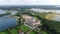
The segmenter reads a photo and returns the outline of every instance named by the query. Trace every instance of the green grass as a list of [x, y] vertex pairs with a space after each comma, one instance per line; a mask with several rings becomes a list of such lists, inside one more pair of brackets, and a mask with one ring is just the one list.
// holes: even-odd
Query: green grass
[[37, 17], [34, 17], [34, 19], [39, 20]]
[[30, 34], [37, 34], [35, 32], [31, 31]]
[[49, 14], [54, 14], [51, 12], [44, 12], [40, 13], [38, 13], [36, 14], [42, 18], [46, 18], [44, 17]]
[[[26, 26], [25, 25], [21, 25], [21, 26], [16, 27], [21, 29], [19, 30], [23, 30], [21, 31], [25, 32], [28, 30], [32, 30], [30, 29]], [[31, 31], [30, 34], [37, 34], [33, 31]]]
[[6, 31], [2, 32], [0, 32], [0, 34], [10, 34]]
[[53, 14], [48, 14], [48, 16], [47, 14], [45, 18], [50, 20], [51, 19], [55, 17], [57, 15]]
[[30, 30], [29, 27], [25, 26], [26, 25], [22, 25], [17, 27], [18, 28], [24, 32], [27, 32], [25, 31]]
[[[8, 29], [9, 33], [7, 31], [1, 32], [0, 33], [1, 34], [7, 34], [11, 33], [12, 34], [18, 34], [18, 30], [14, 28], [10, 29]], [[19, 26], [16, 27], [24, 32], [28, 31], [29, 30], [30, 30], [27, 26], [23, 25]]]
[[45, 30], [41, 30], [39, 31], [43, 33], [41, 34], [48, 34]]
[[17, 30], [13, 28], [14, 29], [9, 29], [9, 32], [12, 34], [18, 34], [18, 31]]

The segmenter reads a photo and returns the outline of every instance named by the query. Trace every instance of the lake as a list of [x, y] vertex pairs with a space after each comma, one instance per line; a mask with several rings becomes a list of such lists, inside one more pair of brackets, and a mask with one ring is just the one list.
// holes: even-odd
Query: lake
[[7, 17], [9, 18], [4, 17], [0, 17], [0, 31], [3, 31], [9, 28], [17, 25], [16, 18], [11, 18]]
[[[11, 14], [8, 15], [8, 14], [1, 17], [0, 18], [0, 31], [3, 31], [9, 28], [17, 25], [16, 19], [18, 18], [15, 17], [11, 18], [8, 16], [13, 15], [17, 13], [15, 11], [11, 11]], [[0, 10], [0, 14], [6, 14], [5, 10]]]
[[[5, 14], [10, 11], [7, 10], [1, 10], [0, 8], [0, 14]], [[18, 11], [11, 11], [10, 10], [11, 15], [15, 15]]]
[[6, 12], [5, 11], [7, 10], [1, 10], [0, 8], [0, 14], [5, 14]]

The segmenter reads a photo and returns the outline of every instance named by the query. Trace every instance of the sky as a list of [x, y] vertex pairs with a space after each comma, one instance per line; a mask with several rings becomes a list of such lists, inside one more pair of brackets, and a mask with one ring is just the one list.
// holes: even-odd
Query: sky
[[58, 0], [0, 0], [0, 5], [60, 5], [60, 1]]

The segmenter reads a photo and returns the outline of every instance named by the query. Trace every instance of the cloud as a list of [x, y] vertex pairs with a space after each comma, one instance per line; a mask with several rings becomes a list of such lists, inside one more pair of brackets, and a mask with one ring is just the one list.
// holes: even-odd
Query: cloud
[[60, 5], [60, 1], [58, 0], [0, 0], [0, 5]]

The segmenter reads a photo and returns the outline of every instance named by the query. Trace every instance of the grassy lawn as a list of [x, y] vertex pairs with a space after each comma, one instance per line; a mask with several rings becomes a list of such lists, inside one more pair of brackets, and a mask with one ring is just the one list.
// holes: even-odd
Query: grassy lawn
[[49, 13], [40, 13], [38, 14], [41, 18], [45, 18], [45, 16]]
[[37, 13], [38, 16], [42, 18], [46, 18], [44, 17], [49, 14], [54, 14], [50, 12], [43, 12], [41, 13]]
[[35, 32], [31, 31], [30, 34], [37, 34]]
[[47, 19], [51, 19], [55, 17], [55, 14], [48, 14], [48, 16], [47, 14], [45, 18]]
[[34, 17], [35, 20], [40, 20], [36, 17]]
[[[19, 30], [23, 30], [21, 31], [25, 32], [28, 30], [32, 30], [31, 29], [24, 25], [23, 25], [16, 27], [21, 29]], [[37, 34], [33, 31], [31, 31], [30, 34]]]
[[10, 34], [6, 31], [2, 32], [0, 32], [0, 34]]
[[41, 30], [39, 31], [43, 33], [41, 34], [48, 34], [45, 30]]
[[26, 25], [22, 25], [17, 27], [18, 28], [24, 32], [27, 32], [25, 31], [30, 30], [29, 27], [25, 26]]
[[16, 29], [12, 29], [8, 31], [12, 34], [18, 34], [18, 31]]

